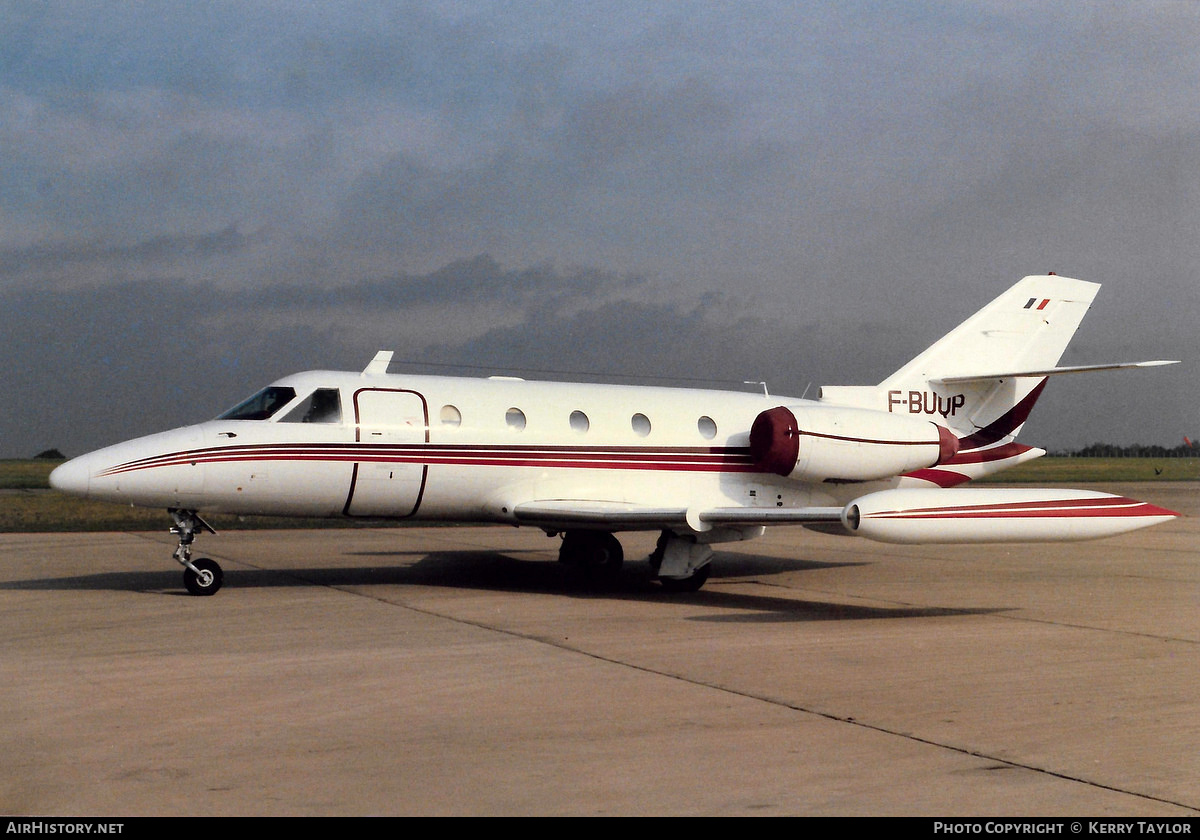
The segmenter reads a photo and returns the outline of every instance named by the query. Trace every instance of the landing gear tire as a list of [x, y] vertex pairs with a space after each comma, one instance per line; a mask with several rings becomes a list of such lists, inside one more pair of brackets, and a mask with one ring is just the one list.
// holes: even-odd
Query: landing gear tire
[[665, 591], [675, 593], [686, 593], [699, 591], [707, 581], [711, 572], [711, 564], [706, 564], [696, 570], [686, 578], [658, 578]]
[[192, 562], [195, 571], [191, 568], [186, 568], [184, 572], [184, 580], [185, 586], [190, 594], [198, 596], [211, 596], [219, 590], [223, 581], [223, 573], [219, 564], [209, 558], [200, 558]]
[[617, 581], [623, 562], [623, 549], [618, 539], [610, 533], [597, 531], [567, 531], [564, 536], [558, 559], [566, 565], [573, 578], [588, 588], [601, 586], [610, 587]]

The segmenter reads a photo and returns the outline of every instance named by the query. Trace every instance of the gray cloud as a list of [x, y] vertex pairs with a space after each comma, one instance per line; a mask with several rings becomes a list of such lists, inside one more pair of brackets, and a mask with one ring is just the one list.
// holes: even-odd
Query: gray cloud
[[225, 229], [197, 235], [159, 236], [127, 246], [108, 244], [101, 242], [57, 245], [50, 243], [40, 243], [24, 248], [14, 248], [0, 251], [0, 278], [32, 280], [43, 280], [49, 275], [70, 276], [74, 270], [76, 280], [84, 279], [81, 272], [93, 273], [100, 267], [106, 275], [123, 274], [140, 265], [160, 265], [181, 260], [207, 260], [216, 256], [234, 254], [246, 247], [249, 237], [232, 225]]
[[[54, 291], [20, 289], [0, 291], [0, 363], [7, 372], [0, 386], [0, 457], [20, 457], [52, 446], [74, 454], [128, 437], [206, 419], [266, 382], [300, 369], [360, 369], [379, 348], [399, 351], [393, 370], [480, 376], [503, 372], [535, 378], [745, 389], [744, 380], [765, 380], [773, 393], [797, 396], [822, 384], [876, 383], [955, 324], [941, 324], [932, 331], [899, 321], [863, 322], [848, 305], [798, 321], [755, 315], [728, 295], [714, 292], [687, 303], [646, 300], [643, 280], [589, 271], [510, 270], [482, 255], [423, 275], [364, 281], [332, 293], [308, 293], [286, 286], [233, 291], [216, 285], [158, 279]], [[1029, 426], [1031, 441], [1054, 447], [1081, 446], [1096, 437], [1123, 442], [1173, 438], [1190, 405], [1185, 374], [1157, 372], [1134, 376], [1117, 373], [1109, 384], [1055, 382]], [[419, 330], [431, 298], [455, 315], [455, 324], [438, 322], [434, 331]], [[1112, 360], [1089, 352], [1109, 344], [1084, 322], [1081, 363]], [[985, 301], [962, 301], [963, 318]], [[1141, 341], [1119, 341], [1125, 350]]]
[[[767, 379], [789, 391], [824, 382], [874, 381], [1024, 274], [1053, 270], [1106, 284], [1072, 351], [1080, 362], [1197, 354], [1197, 155], [1200, 16], [1187, 4], [1021, 7], [981, 0], [973, 3], [712, 4], [376, 3], [246, 7], [244, 3], [0, 4], [0, 304], [0, 354], [22, 409], [4, 420], [0, 447], [24, 455], [43, 431], [118, 430], [122, 407], [146, 383], [178, 382], [177, 366], [190, 373], [187, 399], [163, 399], [133, 420], [162, 426], [214, 412], [244, 391], [296, 367], [358, 366], [380, 345], [415, 359], [494, 360], [537, 369], [546, 357], [612, 373]], [[1029, 428], [1057, 446], [1095, 435], [1173, 442], [1194, 420], [1198, 407], [1181, 369], [1098, 384], [1055, 383]], [[1121, 392], [1120, 411], [1103, 403], [1099, 388]]]

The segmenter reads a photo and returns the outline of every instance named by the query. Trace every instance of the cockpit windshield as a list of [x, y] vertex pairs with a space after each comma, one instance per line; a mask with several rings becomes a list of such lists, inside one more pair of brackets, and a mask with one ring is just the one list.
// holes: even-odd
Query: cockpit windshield
[[337, 388], [318, 389], [279, 420], [283, 422], [336, 424], [341, 422], [341, 413], [339, 393]]
[[269, 386], [229, 410], [218, 416], [217, 420], [264, 420], [269, 418], [296, 397], [295, 389], [289, 387]]

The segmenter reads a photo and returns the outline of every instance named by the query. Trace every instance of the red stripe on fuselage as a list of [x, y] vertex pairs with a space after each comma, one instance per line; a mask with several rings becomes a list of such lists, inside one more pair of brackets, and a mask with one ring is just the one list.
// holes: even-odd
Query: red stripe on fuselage
[[676, 447], [672, 448], [536, 446], [490, 446], [403, 444], [349, 444], [293, 444], [222, 447], [174, 452], [119, 464], [97, 473], [101, 477], [154, 468], [190, 464], [265, 461], [377, 462], [434, 465], [460, 465], [651, 470], [750, 472], [762, 471], [751, 462], [748, 447]]

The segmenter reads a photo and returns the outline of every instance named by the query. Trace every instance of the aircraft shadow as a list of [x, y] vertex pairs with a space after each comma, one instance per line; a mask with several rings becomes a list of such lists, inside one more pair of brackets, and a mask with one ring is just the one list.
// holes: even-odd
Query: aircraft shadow
[[[427, 586], [521, 593], [544, 592], [576, 597], [683, 603], [712, 607], [722, 613], [688, 619], [698, 621], [748, 623], [767, 621], [832, 621], [972, 615], [1004, 612], [1005, 608], [883, 607], [807, 600], [756, 593], [733, 592], [712, 586], [724, 578], [745, 578], [782, 572], [858, 565], [862, 563], [825, 563], [739, 555], [723, 560], [719, 552], [707, 588], [695, 593], [668, 593], [655, 581], [648, 562], [628, 561], [617, 580], [607, 588], [593, 587], [573, 576], [568, 567], [544, 560], [544, 552], [438, 551], [434, 552], [355, 552], [357, 556], [419, 558], [407, 565], [377, 565], [275, 569], [225, 569], [224, 589], [324, 586], [336, 587]], [[182, 572], [171, 568], [148, 572], [111, 572], [0, 583], [0, 591], [129, 591], [190, 598], [182, 586]], [[538, 560], [520, 559], [522, 553], [539, 554]]]

